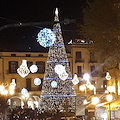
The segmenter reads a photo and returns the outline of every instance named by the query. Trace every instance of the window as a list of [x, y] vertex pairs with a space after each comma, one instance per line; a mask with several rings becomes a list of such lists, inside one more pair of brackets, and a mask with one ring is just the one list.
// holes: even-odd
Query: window
[[82, 75], [82, 67], [81, 66], [77, 66], [77, 73], [78, 77], [81, 77]]
[[107, 80], [103, 80], [103, 85], [104, 91], [106, 89], [107, 85]]
[[29, 91], [31, 91], [31, 78], [27, 78], [26, 81], [26, 89]]
[[76, 62], [83, 62], [82, 58], [81, 51], [78, 52], [77, 50], [76, 55]]
[[95, 55], [95, 53], [94, 52], [90, 52], [90, 62], [96, 62]]
[[43, 54], [40, 54], [37, 56], [42, 57], [43, 57]]
[[17, 73], [18, 66], [18, 62], [16, 61], [9, 61], [9, 73]]
[[16, 57], [16, 54], [11, 54], [12, 57]]
[[30, 54], [26, 54], [26, 57], [30, 57], [31, 55]]
[[29, 69], [32, 64], [33, 66], [33, 62], [31, 61], [27, 61], [27, 66]]
[[36, 64], [38, 68], [38, 69], [37, 73], [41, 73], [44, 74], [45, 70], [45, 62], [41, 61], [37, 61]]
[[95, 66], [93, 65], [91, 66], [90, 67], [91, 76], [94, 76], [96, 74], [95, 70]]

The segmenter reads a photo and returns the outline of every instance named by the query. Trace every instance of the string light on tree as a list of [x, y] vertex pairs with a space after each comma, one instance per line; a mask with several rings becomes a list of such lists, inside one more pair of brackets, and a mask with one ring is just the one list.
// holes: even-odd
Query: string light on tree
[[38, 35], [38, 36], [37, 40], [38, 38], [37, 43], [38, 41], [40, 45], [44, 47], [48, 47], [52, 46], [55, 40], [55, 34], [53, 33], [54, 32], [50, 30], [52, 29], [45, 28], [39, 32]]

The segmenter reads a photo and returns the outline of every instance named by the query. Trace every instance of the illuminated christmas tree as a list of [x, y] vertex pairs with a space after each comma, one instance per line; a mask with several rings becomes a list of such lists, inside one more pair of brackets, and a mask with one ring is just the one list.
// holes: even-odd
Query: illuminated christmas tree
[[[58, 9], [56, 9], [55, 14], [55, 23], [53, 26], [53, 32], [55, 35], [55, 39], [56, 39], [52, 46], [49, 47], [48, 57], [47, 62], [44, 79], [43, 82], [40, 99], [40, 108], [44, 111], [50, 112], [51, 111], [61, 111], [72, 112], [75, 113], [75, 92], [74, 87], [72, 81], [69, 65], [66, 52], [64, 45], [61, 29], [61, 27], [59, 21], [58, 13]], [[66, 105], [67, 107], [67, 111], [66, 110]], [[67, 102], [67, 105], [66, 104]]]

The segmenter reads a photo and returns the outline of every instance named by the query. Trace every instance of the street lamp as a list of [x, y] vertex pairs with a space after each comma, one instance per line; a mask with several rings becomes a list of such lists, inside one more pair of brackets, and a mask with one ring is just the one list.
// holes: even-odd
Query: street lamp
[[109, 120], [111, 120], [111, 109], [110, 102], [112, 101], [113, 97], [111, 94], [109, 94], [106, 96], [108, 103], [109, 101]]

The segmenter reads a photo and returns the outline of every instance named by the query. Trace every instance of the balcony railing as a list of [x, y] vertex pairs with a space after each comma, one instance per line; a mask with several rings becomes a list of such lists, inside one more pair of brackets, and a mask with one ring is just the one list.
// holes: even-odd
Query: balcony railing
[[80, 58], [82, 59], [76, 59], [75, 62], [84, 62], [84, 59]]

